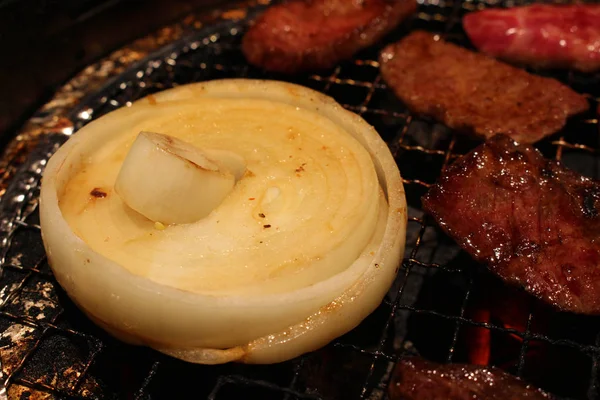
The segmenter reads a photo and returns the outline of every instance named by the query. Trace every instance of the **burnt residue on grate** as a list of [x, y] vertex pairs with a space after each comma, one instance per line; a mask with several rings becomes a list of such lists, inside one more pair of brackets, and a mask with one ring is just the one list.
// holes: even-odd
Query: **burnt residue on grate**
[[[379, 48], [416, 28], [442, 33], [449, 41], [470, 47], [459, 22], [464, 13], [485, 7], [525, 4], [530, 1], [422, 0], [417, 14], [384, 41], [327, 72], [289, 77], [269, 74], [246, 64], [239, 48], [241, 36], [258, 10], [242, 10], [241, 19], [228, 19], [203, 28], [143, 60], [72, 109], [70, 118], [75, 130], [102, 115], [142, 97], [176, 85], [212, 79], [240, 77], [278, 79], [297, 83], [326, 93], [373, 125], [390, 147], [403, 175], [409, 208], [406, 255], [397, 278], [382, 305], [356, 329], [321, 350], [275, 366], [222, 365], [218, 366], [191, 365], [144, 348], [129, 346], [114, 339], [92, 324], [69, 300], [54, 279], [46, 260], [40, 237], [37, 204], [40, 177], [48, 157], [67, 137], [61, 134], [46, 137], [16, 175], [1, 201], [0, 240], [0, 354], [2, 365], [0, 379], [11, 398], [35, 399], [74, 398], [132, 399], [195, 398], [225, 399], [244, 398], [279, 399], [383, 399], [395, 361], [409, 348], [436, 362], [452, 361], [496, 365], [562, 397], [581, 399], [599, 399], [597, 369], [600, 353], [600, 322], [599, 318], [558, 313], [521, 292], [505, 286], [467, 256], [420, 211], [420, 198], [447, 165], [477, 145], [473, 140], [457, 135], [444, 126], [413, 116], [380, 79], [377, 58]], [[571, 120], [564, 130], [537, 145], [547, 157], [563, 160], [569, 167], [597, 179], [600, 169], [597, 116], [593, 111]], [[555, 77], [588, 96], [595, 110], [600, 99], [600, 77], [556, 71], [533, 71]]]

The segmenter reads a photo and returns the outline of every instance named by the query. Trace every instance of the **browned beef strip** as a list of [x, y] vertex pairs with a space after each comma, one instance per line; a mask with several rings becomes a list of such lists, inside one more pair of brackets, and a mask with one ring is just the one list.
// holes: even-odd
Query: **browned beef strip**
[[477, 261], [487, 264], [490, 270], [509, 283], [522, 286], [530, 293], [562, 310], [586, 314], [600, 314], [600, 183], [569, 170], [556, 161], [546, 160], [534, 147], [517, 143], [503, 135], [497, 135], [451, 165], [423, 198], [423, 207], [452, 238]]
[[252, 64], [270, 71], [289, 73], [330, 68], [345, 59], [352, 57], [356, 52], [373, 44], [393, 29], [403, 20], [415, 11], [417, 4], [415, 0], [313, 0], [303, 1], [295, 0], [283, 4], [271, 6], [255, 23], [243, 38], [242, 49], [248, 61]]
[[393, 377], [388, 390], [390, 400], [417, 400], [430, 399], [459, 400], [485, 399], [490, 400], [517, 400], [521, 399], [540, 400], [552, 399], [552, 396], [495, 367], [486, 367], [462, 364], [440, 364], [427, 361], [417, 357], [411, 357], [399, 361], [395, 368]]
[[533, 75], [484, 55], [473, 52], [442, 40], [436, 40], [433, 34], [417, 30], [399, 42], [386, 47], [380, 55], [382, 77], [399, 98], [415, 113], [435, 118], [453, 129], [483, 137], [490, 137], [501, 132], [525, 143], [533, 143], [561, 129], [569, 116], [588, 110], [589, 104], [585, 98], [556, 80]]

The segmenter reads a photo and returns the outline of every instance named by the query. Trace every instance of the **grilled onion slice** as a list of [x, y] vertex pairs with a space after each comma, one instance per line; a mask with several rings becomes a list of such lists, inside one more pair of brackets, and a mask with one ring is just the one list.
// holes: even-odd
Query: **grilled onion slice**
[[[407, 215], [403, 186], [395, 161], [375, 130], [358, 116], [345, 110], [329, 97], [296, 85], [272, 81], [226, 80], [180, 86], [101, 117], [80, 130], [49, 160], [41, 188], [40, 217], [44, 242], [55, 277], [73, 300], [94, 322], [125, 342], [145, 345], [186, 361], [209, 364], [229, 362], [264, 363], [280, 362], [320, 347], [359, 324], [380, 303], [393, 280], [404, 250]], [[133, 209], [115, 193], [115, 182], [139, 132], [155, 132], [182, 140], [200, 149], [213, 149], [235, 172], [237, 184], [207, 215], [188, 223], [163, 226]], [[181, 186], [181, 197], [194, 202], [194, 190]], [[225, 156], [233, 153], [244, 159], [245, 169], [239, 169], [237, 159]]]

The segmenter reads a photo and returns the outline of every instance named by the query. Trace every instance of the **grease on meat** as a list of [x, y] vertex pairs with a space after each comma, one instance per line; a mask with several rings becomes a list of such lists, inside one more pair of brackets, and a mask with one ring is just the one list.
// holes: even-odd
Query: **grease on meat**
[[525, 71], [500, 62], [482, 54], [476, 53], [436, 38], [432, 34], [417, 30], [399, 42], [385, 48], [380, 57], [382, 76], [393, 91], [413, 112], [437, 119], [451, 128], [485, 138], [501, 133], [507, 134], [516, 140], [532, 143], [561, 129], [565, 124], [568, 117], [586, 111], [589, 106], [587, 99], [556, 80], [530, 74]]
[[530, 293], [562, 310], [585, 314], [600, 314], [600, 183], [565, 168], [559, 162], [547, 160], [534, 147], [517, 143], [503, 135], [497, 135], [450, 166], [423, 198], [423, 207], [452, 238], [477, 261], [487, 264], [490, 270], [509, 283], [522, 286]]
[[243, 37], [242, 50], [248, 61], [252, 64], [273, 72], [293, 73], [331, 68], [341, 61], [351, 57], [358, 51], [375, 43], [416, 10], [417, 4], [415, 0], [314, 0], [302, 1], [296, 0], [282, 4], [271, 6], [256, 22]]
[[396, 366], [393, 377], [388, 390], [390, 400], [410, 400], [433, 399], [458, 400], [486, 399], [491, 400], [516, 400], [520, 399], [541, 400], [553, 399], [552, 396], [497, 368], [463, 364], [439, 364], [415, 357], [401, 359]]
[[463, 19], [464, 29], [475, 46], [482, 52], [508, 61], [542, 67], [555, 67], [576, 69], [585, 72], [592, 72], [600, 69], [600, 5], [585, 4], [567, 5], [546, 5], [535, 5], [505, 9], [490, 9], [469, 13]]

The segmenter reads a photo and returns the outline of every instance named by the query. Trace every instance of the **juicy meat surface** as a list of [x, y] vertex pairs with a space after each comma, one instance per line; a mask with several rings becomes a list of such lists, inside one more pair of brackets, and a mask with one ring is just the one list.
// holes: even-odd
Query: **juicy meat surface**
[[585, 111], [590, 106], [584, 97], [556, 80], [530, 74], [525, 71], [500, 62], [483, 54], [476, 53], [436, 38], [431, 33], [416, 31], [400, 41], [385, 48], [380, 55], [381, 73], [388, 85], [403, 102], [415, 113], [435, 118], [453, 129], [483, 137], [490, 137], [499, 133], [504, 133], [522, 142], [533, 143], [561, 129], [569, 116]]
[[305, 1], [295, 0], [286, 3], [269, 7], [263, 15], [259, 17], [243, 38], [242, 51], [250, 63], [270, 71], [288, 73], [331, 68], [341, 61], [351, 57], [358, 51], [375, 43], [416, 10], [417, 4], [415, 0], [311, 0]]
[[538, 150], [529, 145], [518, 144], [503, 134], [492, 138], [452, 164], [422, 199], [423, 207], [451, 237], [476, 260], [487, 265], [490, 270], [506, 282], [524, 287], [530, 293], [562, 310], [585, 314], [600, 314], [600, 182], [582, 176], [564, 167], [558, 162], [545, 159]]
[[495, 367], [486, 367], [464, 364], [439, 364], [416, 357], [411, 357], [399, 361], [395, 368], [391, 383], [388, 389], [390, 400], [411, 400], [434, 399], [457, 400], [487, 399], [492, 400], [510, 400], [529, 399], [533, 400], [552, 399], [552, 396]]
[[586, 72], [600, 70], [600, 5], [580, 5], [535, 5], [502, 9], [490, 9], [469, 13], [463, 19], [463, 27], [474, 45], [482, 52], [508, 61], [542, 67], [550, 67], [571, 68]]

